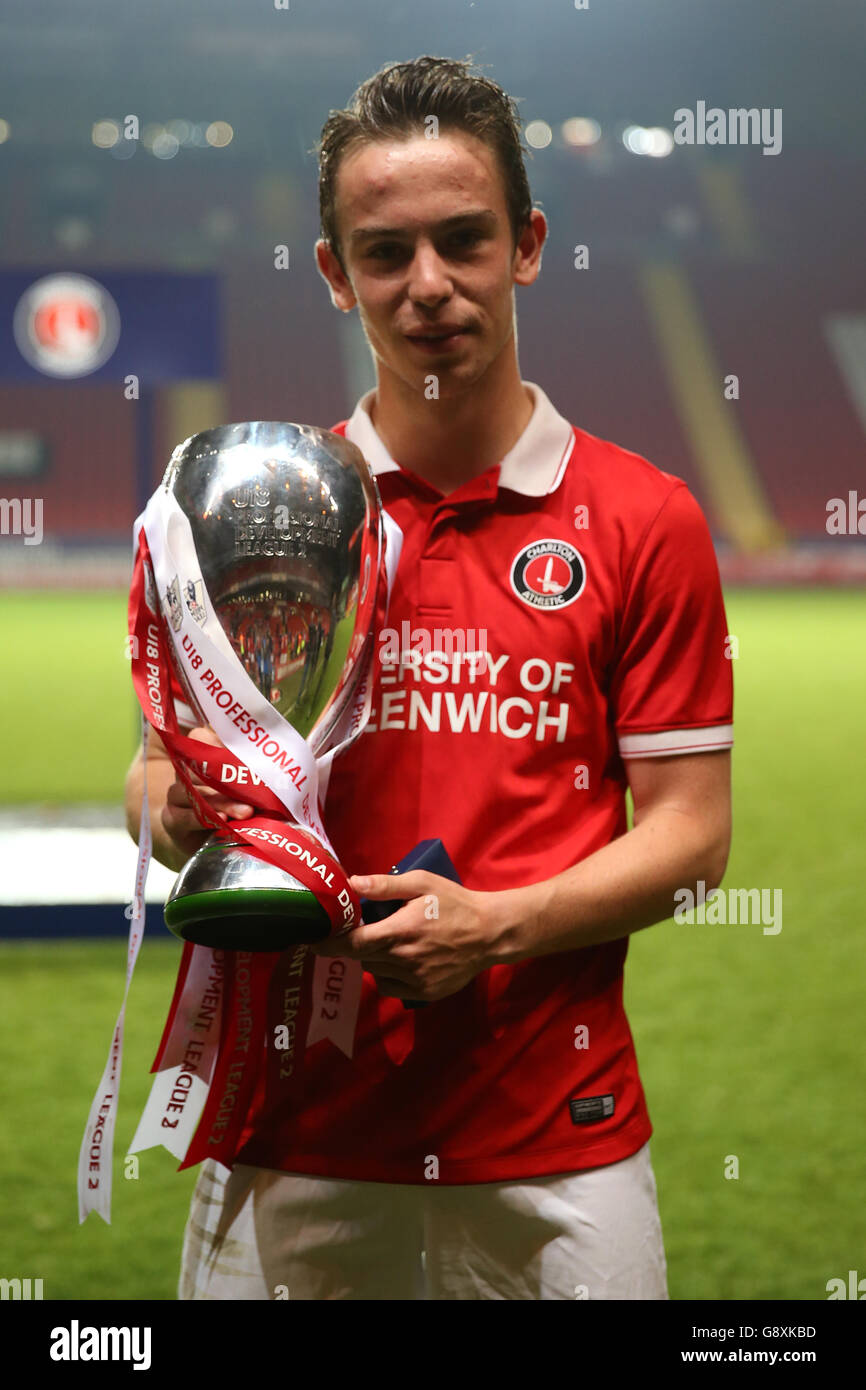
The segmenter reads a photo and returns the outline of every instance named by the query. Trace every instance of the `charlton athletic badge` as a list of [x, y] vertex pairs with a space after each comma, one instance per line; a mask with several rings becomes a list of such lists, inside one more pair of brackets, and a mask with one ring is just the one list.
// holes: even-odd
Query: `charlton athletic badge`
[[114, 299], [102, 285], [86, 276], [70, 273], [54, 273], [31, 284], [18, 301], [13, 318], [13, 332], [18, 349], [28, 363], [43, 374], [59, 378], [79, 378], [94, 372], [111, 358], [117, 346], [120, 334], [120, 315]]
[[584, 590], [586, 579], [586, 568], [582, 556], [570, 543], [553, 539], [542, 539], [524, 547], [518, 552], [511, 566], [510, 579], [512, 590], [527, 605], [536, 609], [562, 608], [572, 603]]

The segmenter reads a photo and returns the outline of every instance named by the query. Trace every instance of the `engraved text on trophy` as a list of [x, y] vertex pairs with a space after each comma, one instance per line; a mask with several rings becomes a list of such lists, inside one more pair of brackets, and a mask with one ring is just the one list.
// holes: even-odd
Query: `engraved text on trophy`
[[232, 506], [242, 513], [234, 523], [235, 555], [239, 557], [258, 556], [293, 556], [297, 558], [308, 558], [311, 548], [320, 547], [336, 549], [340, 540], [340, 519], [325, 497], [302, 496], [289, 502], [271, 500], [271, 489], [258, 483], [237, 488], [231, 498]]

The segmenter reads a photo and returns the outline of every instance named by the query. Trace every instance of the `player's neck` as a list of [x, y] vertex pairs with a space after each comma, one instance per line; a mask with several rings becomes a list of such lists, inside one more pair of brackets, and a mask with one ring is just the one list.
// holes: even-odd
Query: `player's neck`
[[438, 399], [427, 399], [422, 391], [413, 390], [380, 364], [376, 393], [371, 404], [371, 421], [392, 457], [446, 495], [501, 461], [517, 441], [531, 419], [533, 404], [531, 394], [522, 383], [514, 351], [510, 352], [501, 365], [494, 362], [482, 378], [463, 391]]

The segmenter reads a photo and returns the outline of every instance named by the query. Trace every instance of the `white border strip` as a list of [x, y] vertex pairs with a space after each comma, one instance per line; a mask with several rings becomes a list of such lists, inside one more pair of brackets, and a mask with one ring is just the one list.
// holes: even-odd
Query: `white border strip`
[[617, 738], [621, 758], [669, 756], [729, 749], [733, 744], [733, 724], [701, 728], [671, 730], [644, 734], [622, 735]]

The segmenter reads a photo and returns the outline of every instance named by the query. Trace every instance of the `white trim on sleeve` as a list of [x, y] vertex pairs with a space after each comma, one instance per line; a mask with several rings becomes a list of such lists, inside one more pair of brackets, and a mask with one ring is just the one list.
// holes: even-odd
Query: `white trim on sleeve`
[[672, 730], [644, 734], [622, 735], [618, 737], [619, 752], [623, 759], [680, 755], [729, 749], [733, 744], [733, 724], [697, 728]]

